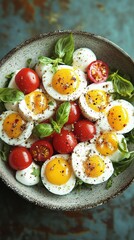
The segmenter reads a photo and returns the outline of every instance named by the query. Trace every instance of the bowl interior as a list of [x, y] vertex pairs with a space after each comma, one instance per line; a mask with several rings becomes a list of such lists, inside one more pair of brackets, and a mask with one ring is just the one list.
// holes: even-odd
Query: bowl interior
[[[134, 164], [130, 166], [127, 170], [114, 179], [114, 182], [111, 188], [108, 190], [105, 189], [105, 183], [94, 187], [92, 190], [88, 189], [82, 189], [82, 191], [73, 190], [69, 195], [63, 196], [57, 196], [50, 193], [42, 186], [28, 187], [24, 186], [16, 181], [14, 177], [14, 174], [3, 161], [0, 161], [0, 174], [1, 178], [5, 181], [5, 183], [19, 194], [30, 201], [41, 206], [47, 207], [51, 209], [74, 210], [90, 208], [94, 207], [103, 203], [122, 192], [133, 181], [134, 175]], [[46, 34], [43, 34], [20, 45], [3, 58], [0, 63], [0, 87], [2, 87], [6, 81], [5, 76], [9, 73], [13, 72], [18, 69], [22, 68], [26, 66], [26, 59], [32, 58], [35, 63], [39, 55], [51, 56], [52, 50], [55, 43], [59, 38], [69, 33], [71, 31], [65, 31], [63, 32], [58, 32]], [[99, 36], [94, 35], [89, 33], [79, 32], [73, 32], [75, 40], [75, 48], [87, 47], [93, 50], [97, 57], [97, 59], [100, 59], [108, 63], [111, 68], [119, 69], [123, 72], [130, 75], [134, 80], [134, 64], [130, 57], [122, 50], [117, 46], [109, 41]]]

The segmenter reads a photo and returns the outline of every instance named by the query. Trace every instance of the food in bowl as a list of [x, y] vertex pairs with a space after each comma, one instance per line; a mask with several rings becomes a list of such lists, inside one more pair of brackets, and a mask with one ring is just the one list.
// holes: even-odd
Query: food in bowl
[[73, 35], [71, 34], [58, 40], [54, 49], [55, 56], [51, 58], [44, 56], [39, 56], [36, 65], [30, 66], [15, 70], [11, 77], [8, 87], [0, 88], [0, 99], [5, 105], [5, 110], [1, 113], [0, 128], [0, 136], [3, 146], [1, 150], [1, 156], [5, 156], [5, 146], [9, 148], [7, 162], [12, 169], [14, 169], [16, 180], [22, 184], [28, 186], [32, 186], [37, 184], [41, 181], [45, 188], [54, 194], [61, 195], [69, 194], [79, 183], [84, 186], [96, 185], [106, 182], [106, 189], [111, 186], [113, 178], [124, 171], [130, 165], [133, 160], [134, 152], [128, 149], [127, 142], [133, 136], [134, 118], [134, 108], [131, 102], [134, 91], [134, 88], [131, 82], [117, 70], [111, 73], [112, 70], [108, 64], [97, 58], [93, 50], [86, 48], [79, 48], [74, 51], [74, 42]]

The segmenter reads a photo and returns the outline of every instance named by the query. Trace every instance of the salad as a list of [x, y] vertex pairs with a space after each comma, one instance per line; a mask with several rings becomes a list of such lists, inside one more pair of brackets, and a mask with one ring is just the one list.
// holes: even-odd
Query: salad
[[40, 183], [49, 191], [54, 194], [63, 195], [70, 193], [74, 188], [81, 187], [90, 187], [97, 184], [106, 183], [106, 189], [111, 187], [113, 178], [120, 174], [128, 168], [134, 159], [134, 151], [130, 151], [128, 147], [129, 142], [134, 142], [134, 87], [129, 76], [120, 72], [118, 69], [114, 70], [106, 63], [102, 60], [97, 58], [93, 50], [85, 47], [79, 48], [75, 50], [74, 36], [70, 34], [59, 39], [55, 44], [52, 57], [39, 56], [36, 64], [32, 65], [32, 59], [28, 59], [25, 66], [6, 76], [7, 80], [6, 86], [0, 89], [0, 108], [1, 112], [0, 119], [0, 154], [1, 158], [13, 172], [17, 181], [27, 186], [32, 186]]

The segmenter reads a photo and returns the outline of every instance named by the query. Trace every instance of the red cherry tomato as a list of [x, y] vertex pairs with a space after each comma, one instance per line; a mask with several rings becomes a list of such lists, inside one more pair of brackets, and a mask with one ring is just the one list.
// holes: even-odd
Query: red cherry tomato
[[10, 152], [9, 157], [9, 164], [11, 167], [12, 168], [16, 170], [22, 170], [30, 166], [32, 162], [32, 157], [29, 151], [24, 147], [14, 147], [12, 151]]
[[93, 138], [96, 132], [96, 129], [94, 124], [88, 120], [84, 120], [86, 119], [82, 120], [81, 120], [75, 123], [74, 126], [74, 133], [80, 142], [81, 141], [87, 141]]
[[109, 73], [109, 69], [108, 65], [104, 62], [100, 60], [96, 60], [96, 61], [91, 62], [87, 68], [87, 74], [90, 81], [96, 83], [100, 83], [106, 81], [108, 77]]
[[32, 156], [34, 161], [44, 161], [50, 158], [53, 154], [53, 148], [50, 142], [43, 140], [39, 140], [34, 143], [32, 145], [30, 149], [30, 152]]
[[16, 84], [21, 91], [26, 94], [27, 94], [35, 90], [39, 87], [40, 83], [39, 77], [38, 77], [37, 73], [33, 70], [29, 68], [23, 68], [16, 74], [15, 79]]
[[78, 121], [78, 120], [80, 117], [81, 112], [79, 107], [77, 103], [73, 102], [71, 102], [71, 107], [69, 117], [67, 123], [67, 124], [71, 124], [77, 121]]
[[53, 138], [53, 145], [56, 151], [62, 154], [64, 154], [71, 153], [76, 145], [77, 145], [77, 141], [73, 133], [67, 130], [62, 129], [60, 134], [56, 134]]

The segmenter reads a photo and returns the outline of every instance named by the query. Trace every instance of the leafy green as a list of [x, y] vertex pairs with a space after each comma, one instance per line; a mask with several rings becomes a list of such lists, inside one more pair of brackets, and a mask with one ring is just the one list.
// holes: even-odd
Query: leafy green
[[36, 177], [40, 177], [40, 168], [33, 167], [32, 169], [33, 171], [34, 172], [30, 173]]
[[55, 53], [57, 57], [62, 59], [65, 64], [70, 65], [72, 64], [73, 57], [74, 47], [74, 39], [71, 33], [70, 35], [60, 38], [57, 42], [55, 46]]
[[32, 62], [32, 58], [28, 58], [30, 59], [27, 59], [26, 63], [26, 67], [29, 68], [30, 68]]
[[113, 182], [113, 175], [107, 180], [106, 185], [106, 187], [105, 187], [107, 190], [112, 186]]
[[60, 133], [61, 129], [61, 128], [57, 123], [57, 122], [52, 119], [51, 118], [51, 123], [54, 131], [58, 133]]
[[0, 140], [0, 156], [3, 161], [7, 161], [8, 157], [10, 152], [11, 146], [5, 143], [4, 141]]
[[125, 137], [128, 143], [134, 143], [134, 127], [130, 132], [125, 135]]
[[0, 102], [14, 102], [23, 100], [24, 96], [24, 93], [18, 90], [19, 89], [9, 88], [0, 88]]
[[61, 104], [57, 110], [56, 115], [56, 121], [51, 118], [50, 123], [51, 121], [51, 124], [43, 123], [39, 124], [34, 127], [33, 134], [39, 137], [40, 138], [46, 137], [51, 135], [54, 131], [58, 133], [60, 133], [63, 126], [68, 120], [70, 111], [71, 105], [69, 102], [65, 102]]
[[134, 151], [132, 151], [131, 153], [130, 151], [130, 156], [128, 158], [124, 158], [124, 159], [118, 162], [114, 162], [113, 164], [114, 168], [114, 175], [117, 176], [118, 175], [127, 169], [133, 161], [134, 159]]
[[81, 179], [77, 178], [76, 177], [76, 181], [75, 188], [79, 190], [80, 190], [84, 188], [90, 188], [88, 189], [92, 190], [92, 185], [90, 184], [84, 183]]
[[113, 83], [114, 88], [114, 92], [116, 99], [119, 98], [123, 97], [124, 99], [124, 97], [129, 98], [131, 98], [133, 94], [134, 88], [133, 84], [131, 82], [120, 75], [119, 76], [118, 71], [115, 72], [109, 75], [108, 82], [110, 79]]
[[65, 102], [61, 104], [58, 109], [56, 113], [56, 121], [58, 125], [62, 128], [62, 127], [68, 120], [71, 106], [70, 102]]
[[43, 138], [51, 135], [53, 132], [54, 131], [52, 125], [47, 123], [42, 123], [37, 125], [36, 125], [33, 130], [33, 133], [34, 135], [40, 137], [38, 138]]
[[63, 63], [61, 58], [52, 59], [44, 56], [39, 56], [38, 61], [39, 59], [39, 63], [41, 63], [45, 65], [52, 64], [53, 64], [53, 68], [55, 72], [56, 71], [58, 66], [58, 64], [65, 64]]
[[118, 145], [118, 149], [123, 153], [123, 158], [129, 158], [130, 156], [130, 152], [128, 151], [126, 139], [124, 138], [123, 137], [121, 141]]

